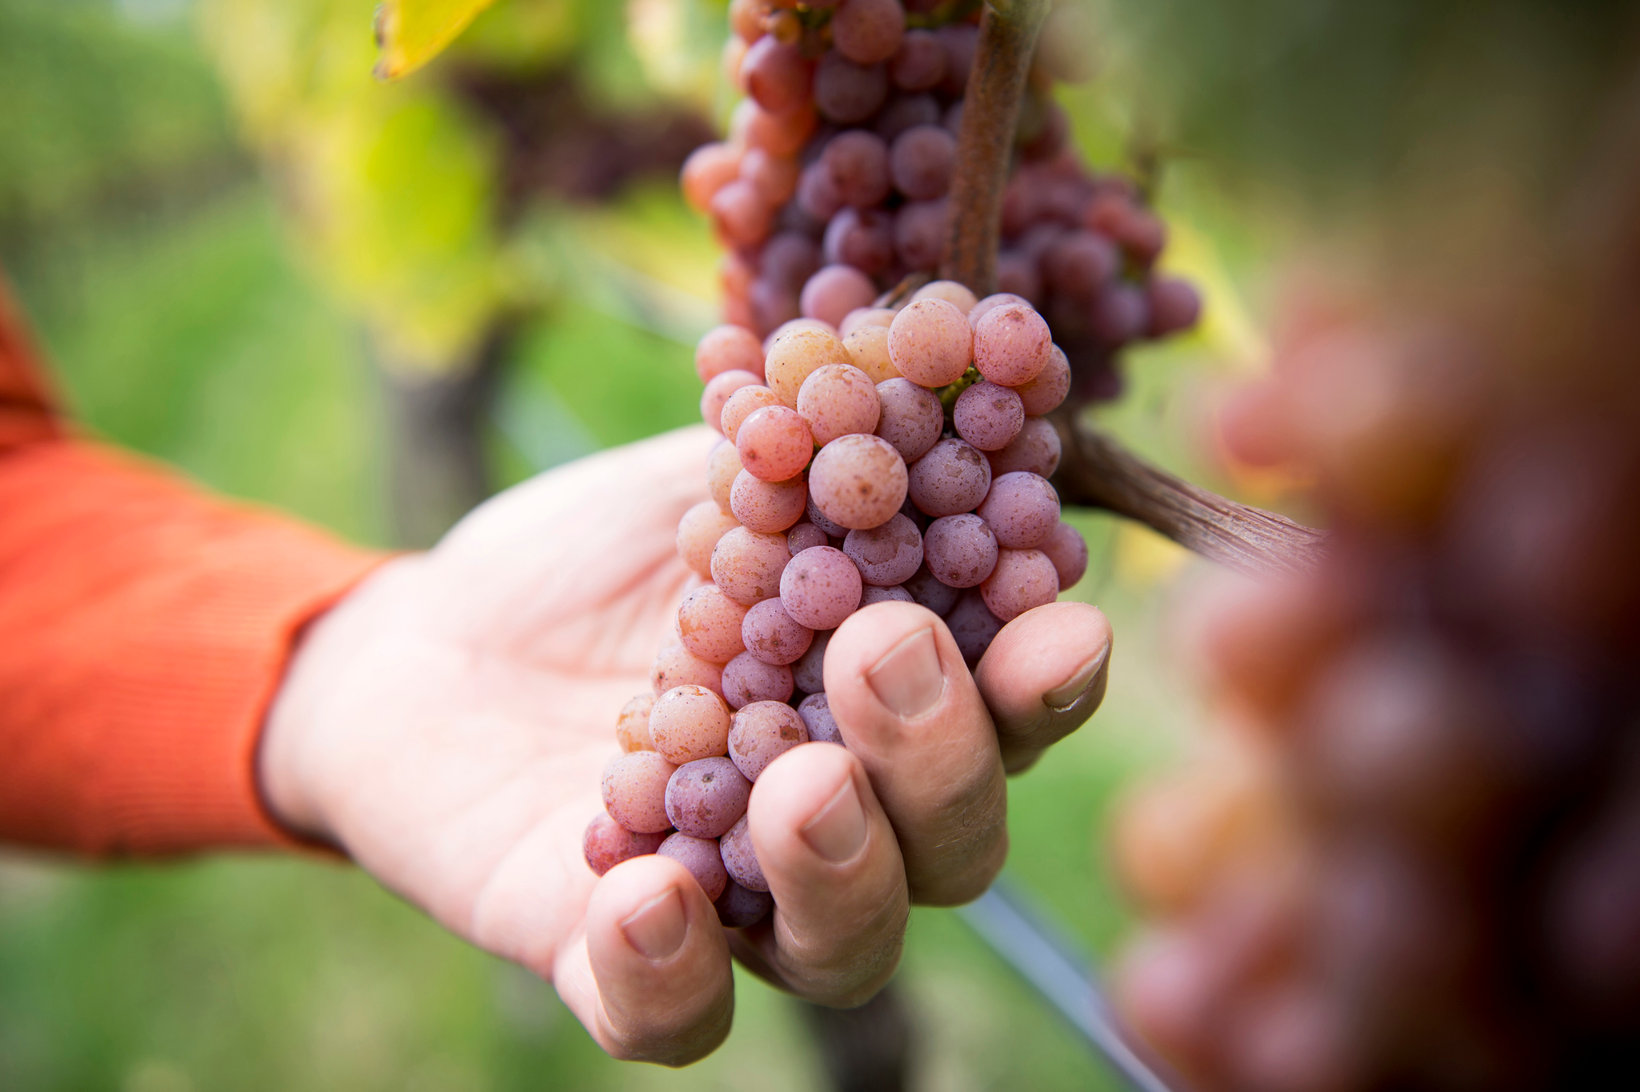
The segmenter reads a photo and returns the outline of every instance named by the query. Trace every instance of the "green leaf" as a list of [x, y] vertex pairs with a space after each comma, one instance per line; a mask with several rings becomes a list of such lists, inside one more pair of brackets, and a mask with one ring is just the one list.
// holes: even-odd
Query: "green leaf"
[[442, 52], [494, 0], [385, 0], [377, 10], [376, 34], [381, 56], [375, 70], [378, 78], [397, 79], [419, 68]]

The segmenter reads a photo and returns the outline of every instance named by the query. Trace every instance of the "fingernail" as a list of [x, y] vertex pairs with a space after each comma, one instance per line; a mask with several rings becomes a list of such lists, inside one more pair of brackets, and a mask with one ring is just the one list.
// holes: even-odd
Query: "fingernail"
[[683, 943], [688, 928], [682, 903], [675, 888], [670, 888], [665, 892], [652, 897], [619, 924], [628, 944], [650, 961], [660, 961], [675, 953]]
[[866, 673], [867, 683], [880, 702], [892, 712], [901, 717], [916, 716], [933, 707], [941, 697], [945, 682], [932, 629], [924, 628], [904, 638]]
[[1108, 660], [1110, 648], [1108, 642], [1098, 653], [1087, 661], [1073, 673], [1066, 683], [1044, 695], [1044, 703], [1055, 712], [1064, 713], [1074, 710], [1101, 685]]
[[865, 842], [867, 831], [866, 819], [851, 777], [839, 789], [830, 800], [800, 830], [802, 837], [814, 852], [829, 862], [838, 863], [848, 860], [858, 854]]

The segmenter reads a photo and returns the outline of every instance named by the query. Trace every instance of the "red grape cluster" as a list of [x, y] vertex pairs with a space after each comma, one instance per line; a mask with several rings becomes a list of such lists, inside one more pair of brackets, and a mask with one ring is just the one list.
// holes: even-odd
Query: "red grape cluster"
[[819, 319], [793, 319], [763, 344], [743, 326], [723, 325], [707, 333], [696, 349], [704, 419], [725, 436], [708, 458], [710, 497], [685, 513], [676, 537], [680, 556], [706, 582], [689, 592], [678, 609], [678, 642], [660, 651], [649, 692], [630, 701], [616, 729], [622, 752], [605, 770], [603, 813], [587, 829], [587, 861], [598, 874], [630, 856], [652, 852], [674, 857], [694, 874], [728, 926], [752, 925], [773, 906], [746, 827], [751, 784], [775, 757], [809, 740], [846, 743], [828, 707], [821, 668], [830, 633], [857, 609], [888, 600], [920, 603], [942, 616], [971, 666], [1005, 622], [1048, 601], [1083, 576], [1087, 547], [1060, 515], [1059, 499], [1048, 480], [1060, 457], [1058, 434], [1042, 415], [1058, 406], [1070, 388], [1070, 368], [1036, 309], [1013, 295], [999, 294], [980, 300], [955, 282], [934, 282], [917, 291], [901, 309], [856, 308], [835, 328]]
[[[747, 96], [734, 113], [727, 141], [704, 145], [686, 162], [682, 176], [685, 197], [710, 218], [726, 251], [721, 272], [727, 320], [763, 336], [800, 315], [836, 324], [910, 273], [932, 273], [939, 266], [948, 233], [949, 203], [965, 89], [976, 47], [979, 4], [947, 1], [845, 0], [799, 4], [774, 0], [733, 0], [727, 59], [731, 77]], [[1050, 320], [1074, 370], [1077, 401], [1114, 396], [1119, 387], [1112, 357], [1124, 344], [1193, 326], [1199, 311], [1199, 298], [1187, 282], [1152, 272], [1166, 239], [1165, 227], [1126, 178], [1089, 171], [1069, 145], [1067, 116], [1049, 95], [1053, 80], [1081, 76], [1085, 54], [1065, 46], [1077, 37], [1054, 22], [1076, 14], [1068, 8], [1049, 15], [1016, 139], [1017, 164], [1004, 195], [997, 286], [1031, 301]]]
[[1234, 725], [1215, 756], [1142, 792], [1120, 818], [1116, 850], [1125, 879], [1157, 922], [1127, 963], [1123, 994], [1132, 1023], [1205, 1089], [1317, 1092], [1375, 1089], [1622, 1088], [1640, 1083], [1640, 565], [1640, 361], [1631, 338], [1637, 277], [1630, 248], [1624, 270], [1593, 279], [1549, 278], [1471, 306], [1394, 303], [1310, 320], [1278, 355], [1277, 376], [1238, 404], [1226, 423], [1229, 442], [1245, 461], [1298, 460], [1318, 470], [1335, 537], [1319, 572], [1235, 596], [1202, 629], [1204, 657]]

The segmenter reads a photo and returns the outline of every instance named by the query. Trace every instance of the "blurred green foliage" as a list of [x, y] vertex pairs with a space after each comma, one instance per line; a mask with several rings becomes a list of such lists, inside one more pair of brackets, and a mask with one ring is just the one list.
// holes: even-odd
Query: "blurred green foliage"
[[[195, 35], [191, 5], [160, 0], [0, 1], [0, 251], [76, 417], [106, 439], [169, 462], [218, 490], [289, 510], [366, 542], [384, 541], [378, 399], [354, 300], [341, 284], [355, 272], [326, 265], [287, 208], [284, 181], [254, 172], [228, 118], [246, 119], [254, 146], [267, 152], [242, 89], [225, 91], [210, 74], [224, 47], [207, 21], [208, 50]], [[716, 1056], [681, 1074], [608, 1062], [541, 983], [466, 948], [356, 872], [323, 862], [271, 858], [99, 867], [13, 857], [0, 859], [0, 1089], [349, 1089], [808, 1089], [820, 1086], [812, 1048], [791, 1005], [755, 981], [742, 982], [735, 1035]], [[523, 329], [492, 439], [512, 476], [694, 419], [698, 388], [688, 363], [692, 339], [711, 321], [714, 252], [706, 228], [667, 190], [639, 190], [607, 209], [545, 210], [522, 226], [507, 258], [510, 273], [540, 286], [545, 306]], [[1111, 692], [1099, 721], [1013, 785], [1014, 870], [1086, 944], [1108, 952], [1127, 921], [1105, 870], [1099, 834], [1103, 813], [1127, 776], [1171, 749], [1190, 710], [1165, 655], [1154, 580], [1173, 572], [1177, 556], [1140, 532], [1084, 518], [1096, 564], [1076, 594], [1103, 604], [1120, 634]], [[1114, 1088], [1082, 1046], [945, 911], [915, 913], [902, 979], [916, 1007], [919, 1086], [945, 1090]], [[1133, 394], [1109, 419], [1141, 448], [1200, 471], [1196, 454], [1179, 441], [1194, 423], [1180, 389], [1199, 368], [1202, 340], [1135, 358]], [[403, 144], [388, 174], [415, 164], [418, 142], [471, 149], [472, 160], [443, 165], [456, 175], [483, 161], [483, 141], [464, 146], [457, 118], [413, 88], [371, 117], [372, 140], [337, 149], [363, 170], [371, 149]], [[1245, 269], [1254, 231], [1206, 201], [1169, 208], [1193, 270]], [[356, 21], [368, 47], [368, 3], [267, 5], [237, 32], [242, 65], [285, 64], [273, 54], [312, 29], [277, 22], [334, 7]], [[627, 59], [600, 69], [629, 95], [643, 68], [623, 34], [620, 5], [586, 5], [590, 49]], [[1088, 91], [1075, 99], [1080, 132], [1108, 155], [1121, 146], [1118, 108]], [[1207, 343], [1240, 356], [1257, 351], [1236, 297], [1218, 292]], [[647, 29], [672, 25], [691, 42], [718, 10], [687, 3]], [[344, 118], [316, 125], [326, 141], [354, 141], [362, 123]], [[471, 48], [505, 51], [509, 36], [480, 20]], [[396, 191], [412, 218], [428, 197]], [[427, 284], [383, 297], [402, 308]]]

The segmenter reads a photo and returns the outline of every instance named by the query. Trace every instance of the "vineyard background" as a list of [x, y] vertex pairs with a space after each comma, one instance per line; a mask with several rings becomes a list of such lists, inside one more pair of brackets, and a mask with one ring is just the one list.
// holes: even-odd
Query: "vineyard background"
[[[515, 75], [572, 58], [593, 102], [641, 117], [681, 105], [720, 121], [721, 6], [698, 0], [499, 4], [454, 52], [402, 85], [371, 82], [368, 0], [0, 0], [0, 255], [75, 414], [92, 433], [169, 463], [224, 493], [285, 508], [355, 539], [384, 546], [425, 539], [447, 492], [406, 518], [402, 471], [428, 437], [408, 433], [405, 393], [479, 369], [488, 335], [504, 334], [481, 450], [498, 486], [595, 449], [695, 420], [690, 345], [713, 320], [715, 254], [706, 224], [683, 208], [666, 171], [610, 194], [551, 195], [504, 217], [499, 130], [449, 88], [458, 69]], [[355, 871], [272, 857], [102, 868], [0, 855], [0, 1087], [129, 1089], [820, 1088], [816, 1058], [794, 1005], [747, 978], [729, 1046], [681, 1075], [609, 1063], [541, 983], [462, 946]], [[1306, 5], [1278, 0], [1239, 22], [1207, 9], [1117, 2], [1097, 8], [1104, 72], [1066, 99], [1082, 147], [1103, 167], [1132, 154], [1162, 164], [1158, 204], [1174, 232], [1164, 266], [1197, 279], [1209, 303], [1201, 333], [1129, 353], [1130, 392], [1100, 422], [1160, 463], [1252, 503], [1279, 503], [1274, 482], [1221, 477], [1200, 410], [1214, 384], [1257, 368], [1280, 261], [1322, 237], [1370, 234], [1367, 196], [1407, 178], [1407, 135], [1434, 127], [1411, 103], [1488, 115], [1510, 107], [1445, 94], [1464, 81], [1510, 73], [1521, 96], [1533, 87], [1514, 62], [1528, 40], [1544, 73], [1565, 44], [1510, 8], [1469, 66], [1441, 65], [1464, 25], [1409, 2], [1301, 18]], [[1071, 595], [1105, 607], [1119, 639], [1109, 697], [1096, 722], [1012, 785], [1013, 873], [1094, 952], [1110, 953], [1127, 925], [1101, 842], [1103, 816], [1129, 777], [1177, 751], [1196, 713], [1183, 670], [1165, 650], [1166, 611], [1188, 569], [1180, 553], [1143, 530], [1082, 513], [1094, 567]], [[1104, 1087], [1095, 1060], [947, 911], [916, 911], [901, 979], [916, 1010], [918, 1085], [935, 1089]], [[281, 86], [298, 61], [332, 78]]]

